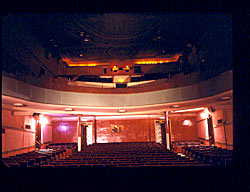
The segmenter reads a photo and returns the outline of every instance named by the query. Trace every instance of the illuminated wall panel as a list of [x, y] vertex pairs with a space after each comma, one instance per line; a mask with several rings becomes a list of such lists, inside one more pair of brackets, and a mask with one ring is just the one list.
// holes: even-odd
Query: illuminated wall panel
[[69, 121], [65, 122], [61, 121], [53, 121], [51, 122], [52, 128], [52, 142], [55, 143], [77, 143], [77, 121]]

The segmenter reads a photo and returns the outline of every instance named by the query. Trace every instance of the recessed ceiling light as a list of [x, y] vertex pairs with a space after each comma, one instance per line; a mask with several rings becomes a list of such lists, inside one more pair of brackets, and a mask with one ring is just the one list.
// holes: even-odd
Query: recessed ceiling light
[[17, 107], [21, 107], [26, 106], [24, 104], [20, 103], [14, 103], [14, 106]]
[[84, 54], [80, 54], [80, 57], [84, 56], [82, 55]]
[[179, 108], [181, 106], [179, 105], [172, 105], [172, 108]]
[[125, 113], [127, 111], [125, 110], [120, 110], [117, 112], [121, 113]]
[[65, 108], [65, 111], [73, 111], [73, 109], [71, 108]]
[[87, 42], [90, 40], [88, 38], [84, 38], [84, 41]]
[[225, 100], [229, 100], [232, 99], [228, 96], [224, 96], [226, 97], [221, 97], [220, 100], [225, 101]]

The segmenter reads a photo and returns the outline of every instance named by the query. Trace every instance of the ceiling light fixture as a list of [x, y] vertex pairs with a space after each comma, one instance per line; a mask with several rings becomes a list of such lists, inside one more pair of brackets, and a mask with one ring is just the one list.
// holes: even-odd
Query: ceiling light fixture
[[221, 97], [220, 100], [224, 101], [232, 99], [228, 96], [223, 96], [225, 97]]
[[172, 105], [171, 108], [179, 108], [181, 106], [179, 105]]
[[123, 113], [127, 112], [127, 111], [123, 109], [118, 111], [119, 113]]
[[73, 111], [73, 109], [71, 108], [65, 108], [65, 111]]

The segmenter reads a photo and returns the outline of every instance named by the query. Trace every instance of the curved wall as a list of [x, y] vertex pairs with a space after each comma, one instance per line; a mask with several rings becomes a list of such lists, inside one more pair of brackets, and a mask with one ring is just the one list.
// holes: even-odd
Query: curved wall
[[184, 87], [174, 88], [156, 91], [142, 93], [122, 94], [102, 94], [80, 93], [63, 91], [59, 91], [55, 90], [42, 88], [30, 85], [20, 81], [6, 77], [2, 76], [2, 95], [10, 96], [22, 99], [41, 103], [52, 104], [70, 105], [100, 107], [111, 107], [126, 106], [124, 107], [143, 105], [159, 104], [172, 102], [176, 102], [208, 97], [231, 90], [232, 90], [232, 71], [227, 71], [213, 78], [203, 82]]

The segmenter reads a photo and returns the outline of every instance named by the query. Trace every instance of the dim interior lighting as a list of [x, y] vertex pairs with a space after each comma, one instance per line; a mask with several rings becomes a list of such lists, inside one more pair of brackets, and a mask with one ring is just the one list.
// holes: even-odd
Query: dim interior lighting
[[23, 107], [25, 105], [21, 103], [14, 103], [14, 106], [17, 107]]
[[65, 108], [65, 111], [73, 111], [73, 109], [71, 108]]
[[183, 123], [183, 125], [190, 126], [192, 125], [191, 121], [189, 120], [184, 120]]
[[224, 96], [226, 97], [221, 97], [220, 100], [224, 101], [232, 99], [228, 96]]
[[125, 113], [126, 111], [127, 110], [122, 110], [124, 109], [117, 111], [120, 113]]

